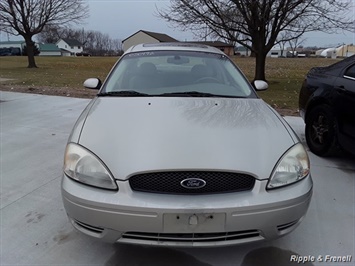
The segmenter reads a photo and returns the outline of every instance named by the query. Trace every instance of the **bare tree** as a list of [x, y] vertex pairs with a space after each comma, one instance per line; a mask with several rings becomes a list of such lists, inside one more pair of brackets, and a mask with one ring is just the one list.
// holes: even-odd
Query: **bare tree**
[[[352, 31], [354, 27], [353, 17], [351, 16], [351, 12], [353, 5], [352, 0], [196, 0], [192, 1], [188, 0], [171, 0], [168, 8], [157, 10], [158, 16], [173, 24], [177, 25], [184, 30], [190, 30], [200, 37], [200, 38], [207, 35], [224, 39], [230, 42], [235, 42], [242, 45], [251, 50], [252, 54], [256, 56], [255, 79], [265, 80], [265, 67], [266, 55], [272, 48], [276, 44], [282, 41], [288, 41], [302, 36], [305, 32], [320, 31], [331, 33], [341, 30]], [[278, 38], [280, 32], [287, 31], [290, 33], [286, 39]]]
[[278, 43], [279, 46], [281, 51], [281, 57], [288, 56], [286, 55], [288, 54], [284, 55], [285, 47], [288, 42], [289, 41], [284, 41], [287, 39], [288, 33], [289, 32], [283, 31], [285, 32], [281, 32], [278, 36], [276, 43]]
[[58, 26], [46, 25], [40, 33], [36, 35], [36, 38], [38, 42], [45, 43], [55, 43], [60, 39], [63, 34], [63, 30], [62, 28]]
[[301, 46], [306, 40], [306, 38], [304, 38], [298, 37], [300, 38], [295, 38], [289, 41], [288, 42], [290, 46], [292, 53], [292, 57], [295, 57], [297, 54], [297, 48]]
[[112, 39], [111, 42], [112, 51], [114, 55], [122, 55], [123, 53], [122, 40], [118, 39]]
[[84, 0], [1, 0], [0, 5], [0, 23], [6, 32], [17, 35], [21, 35], [25, 40], [28, 51], [28, 68], [37, 68], [35, 61], [34, 54], [34, 47], [33, 36], [43, 31], [44, 27], [49, 25], [53, 26], [66, 25], [80, 22], [88, 16], [88, 7]]

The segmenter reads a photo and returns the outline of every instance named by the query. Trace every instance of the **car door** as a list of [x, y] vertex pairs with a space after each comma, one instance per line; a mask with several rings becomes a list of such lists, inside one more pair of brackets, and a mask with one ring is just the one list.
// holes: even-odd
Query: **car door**
[[335, 105], [337, 112], [339, 127], [340, 134], [344, 134], [348, 137], [355, 138], [355, 114], [354, 110], [355, 102], [355, 62], [349, 66], [349, 65], [342, 70], [340, 76], [335, 80], [334, 87], [335, 88], [337, 97], [335, 97]]

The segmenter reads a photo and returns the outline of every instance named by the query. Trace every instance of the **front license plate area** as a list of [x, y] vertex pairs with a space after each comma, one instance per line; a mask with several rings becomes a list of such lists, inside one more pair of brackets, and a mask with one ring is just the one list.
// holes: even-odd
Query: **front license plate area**
[[225, 231], [225, 227], [226, 217], [225, 213], [214, 213], [208, 214], [204, 213], [202, 214], [197, 213], [195, 214], [164, 214], [164, 232], [169, 233], [187, 233], [192, 232], [196, 233], [223, 232]]

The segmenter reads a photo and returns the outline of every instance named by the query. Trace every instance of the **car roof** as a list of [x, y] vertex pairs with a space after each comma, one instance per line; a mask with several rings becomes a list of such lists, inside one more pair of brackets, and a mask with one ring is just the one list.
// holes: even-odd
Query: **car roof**
[[222, 51], [218, 49], [204, 44], [200, 44], [183, 42], [166, 42], [162, 43], [146, 43], [135, 45], [129, 48], [124, 54], [131, 53], [141, 52], [154, 51], [185, 51], [206, 52], [218, 54], [225, 55]]
[[341, 61], [335, 63], [328, 66], [322, 67], [315, 67], [310, 70], [309, 74], [320, 73], [329, 73], [335, 76], [339, 76], [345, 68], [349, 67], [351, 65], [355, 62], [355, 55], [353, 55], [351, 56], [346, 58], [341, 60]]

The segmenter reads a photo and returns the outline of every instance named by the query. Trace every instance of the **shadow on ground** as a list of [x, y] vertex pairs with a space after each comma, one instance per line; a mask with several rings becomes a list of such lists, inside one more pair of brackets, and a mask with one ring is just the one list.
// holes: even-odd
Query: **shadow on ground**
[[121, 245], [117, 245], [116, 253], [106, 262], [106, 266], [122, 265], [129, 266], [195, 266], [212, 266], [209, 264], [205, 263], [198, 260], [192, 256], [181, 251], [169, 248], [159, 247], [147, 247], [136, 245]]

